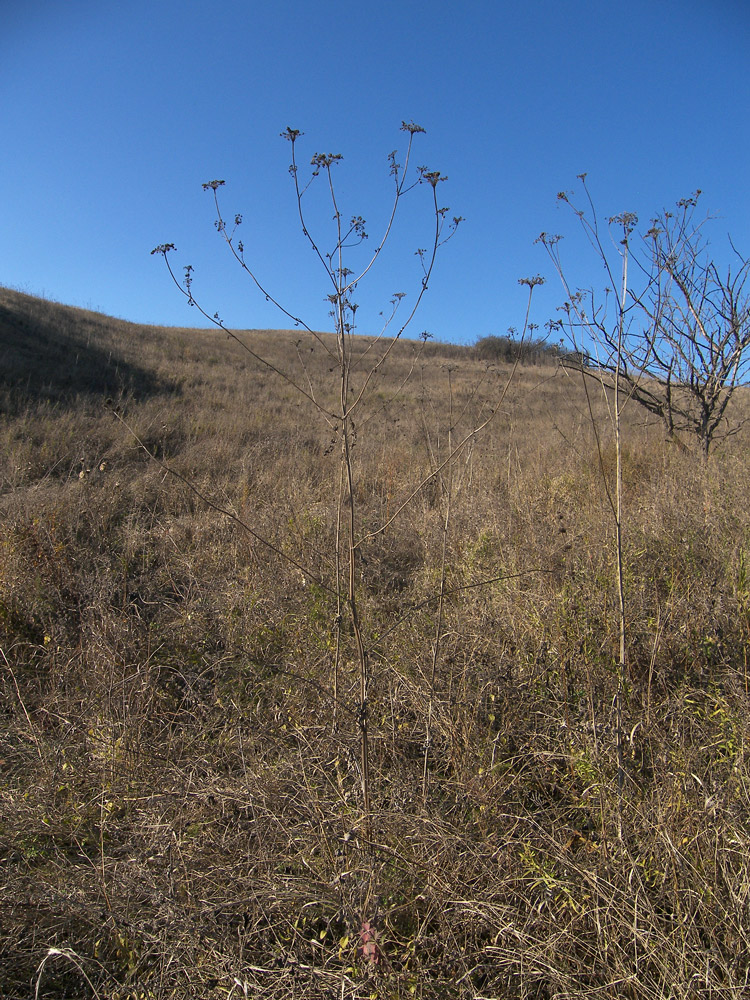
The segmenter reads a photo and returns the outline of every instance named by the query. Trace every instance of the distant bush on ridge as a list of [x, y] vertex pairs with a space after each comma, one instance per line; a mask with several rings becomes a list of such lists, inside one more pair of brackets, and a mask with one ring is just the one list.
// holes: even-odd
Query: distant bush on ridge
[[510, 363], [514, 363], [518, 360], [522, 364], [548, 364], [570, 359], [570, 352], [562, 349], [559, 344], [548, 343], [544, 340], [521, 340], [510, 336], [488, 335], [478, 339], [473, 348], [474, 357], [480, 360]]

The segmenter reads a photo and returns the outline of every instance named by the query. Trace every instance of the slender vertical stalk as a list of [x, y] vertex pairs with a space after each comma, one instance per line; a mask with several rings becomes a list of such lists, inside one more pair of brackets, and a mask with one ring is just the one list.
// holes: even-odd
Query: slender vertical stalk
[[371, 808], [368, 717], [369, 663], [361, 625], [356, 585], [358, 546], [356, 540], [356, 513], [355, 482], [351, 450], [353, 430], [349, 392], [351, 370], [350, 329], [347, 324], [346, 311], [348, 307], [346, 281], [342, 255], [343, 241], [340, 216], [331, 183], [331, 196], [333, 201], [338, 232], [338, 267], [336, 271], [336, 291], [334, 309], [340, 368], [340, 411], [342, 422], [342, 476], [346, 483], [348, 520], [347, 533], [348, 542], [347, 557], [347, 592], [346, 601], [355, 641], [360, 687], [357, 717], [360, 741], [360, 761], [364, 833], [369, 839]]
[[336, 512], [335, 539], [335, 569], [336, 591], [335, 642], [333, 670], [333, 711], [332, 728], [334, 733], [338, 731], [339, 685], [339, 678], [341, 658], [342, 614], [343, 609], [342, 600], [342, 577], [341, 554], [342, 519], [345, 482], [343, 463], [340, 469], [339, 488]]
[[617, 690], [615, 702], [618, 773], [617, 777], [618, 789], [618, 839], [622, 840], [622, 802], [624, 786], [623, 733], [622, 726], [622, 704], [626, 673], [626, 637], [625, 600], [623, 568], [622, 521], [622, 443], [621, 420], [620, 379], [621, 372], [628, 273], [628, 240], [626, 235], [623, 244], [622, 282], [619, 306], [616, 363], [614, 378], [614, 424], [616, 455], [616, 511], [615, 515], [616, 537], [616, 556], [619, 623], [619, 648], [617, 674]]

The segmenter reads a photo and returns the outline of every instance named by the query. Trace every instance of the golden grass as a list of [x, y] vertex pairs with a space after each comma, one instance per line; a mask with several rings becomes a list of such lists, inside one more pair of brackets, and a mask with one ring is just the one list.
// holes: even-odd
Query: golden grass
[[[731, 438], [709, 463], [675, 449], [638, 412], [626, 410], [625, 543], [628, 633], [624, 785], [619, 792], [614, 717], [617, 641], [612, 520], [601, 475], [613, 472], [612, 438], [600, 399], [601, 464], [580, 382], [551, 367], [521, 367], [495, 419], [453, 464], [441, 652], [432, 671], [448, 469], [405, 502], [461, 438], [497, 401], [511, 369], [489, 368], [468, 349], [401, 343], [375, 380], [358, 424], [354, 459], [363, 545], [358, 584], [374, 678], [370, 699], [373, 814], [369, 841], [362, 827], [356, 718], [357, 675], [346, 634], [336, 715], [332, 698], [336, 601], [331, 593], [339, 464], [337, 434], [298, 392], [217, 332], [144, 328], [1, 290], [0, 332], [4, 361], [0, 464], [0, 849], [2, 853], [0, 992], [5, 996], [133, 998], [201, 997], [740, 998], [748, 991], [750, 862], [747, 661], [750, 630], [750, 477], [746, 434]], [[246, 341], [320, 400], [336, 399], [325, 349], [294, 332], [251, 331]], [[145, 454], [113, 411], [165, 462], [306, 570], [301, 570], [210, 508]], [[432, 719], [425, 797], [423, 776], [427, 717]], [[375, 931], [376, 948], [362, 948], [365, 922]]]

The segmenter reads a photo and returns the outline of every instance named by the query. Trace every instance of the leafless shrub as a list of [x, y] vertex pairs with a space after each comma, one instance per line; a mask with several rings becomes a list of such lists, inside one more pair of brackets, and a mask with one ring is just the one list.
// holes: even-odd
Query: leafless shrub
[[[628, 251], [632, 264], [627, 301], [619, 302], [617, 268], [610, 263], [612, 256], [586, 184], [586, 175], [579, 175], [589, 210], [578, 208], [566, 191], [557, 198], [571, 205], [608, 279], [605, 290], [572, 286], [560, 255], [560, 237], [543, 232], [540, 237], [564, 283], [567, 299], [558, 326], [569, 333], [574, 352], [565, 362], [624, 394], [661, 421], [669, 438], [681, 442], [679, 435], [686, 434], [694, 438], [706, 459], [713, 445], [736, 433], [739, 424], [729, 420], [729, 407], [737, 388], [747, 383], [750, 372], [750, 297], [745, 289], [750, 263], [730, 242], [735, 264], [723, 268], [715, 262], [704, 234], [707, 221], [694, 219], [700, 191], [678, 202], [675, 211], [664, 211], [652, 219], [638, 246], [633, 235], [639, 220], [632, 212], [609, 219], [610, 225], [628, 222]], [[613, 313], [622, 312], [622, 323], [613, 321]], [[613, 237], [612, 246], [618, 246], [619, 237]]]

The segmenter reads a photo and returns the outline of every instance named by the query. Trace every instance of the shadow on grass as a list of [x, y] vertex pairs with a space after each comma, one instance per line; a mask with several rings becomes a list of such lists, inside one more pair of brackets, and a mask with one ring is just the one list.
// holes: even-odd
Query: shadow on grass
[[83, 400], [139, 398], [178, 391], [177, 384], [127, 357], [127, 347], [133, 348], [138, 328], [124, 322], [5, 289], [0, 288], [0, 412], [13, 415], [35, 403], [43, 402], [64, 407], [80, 405]]

